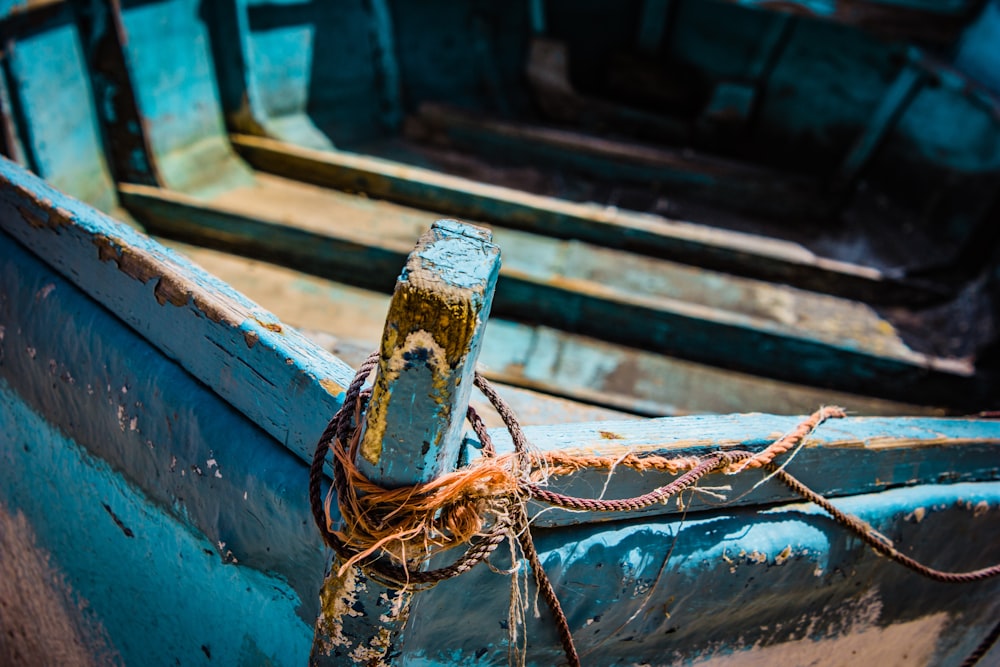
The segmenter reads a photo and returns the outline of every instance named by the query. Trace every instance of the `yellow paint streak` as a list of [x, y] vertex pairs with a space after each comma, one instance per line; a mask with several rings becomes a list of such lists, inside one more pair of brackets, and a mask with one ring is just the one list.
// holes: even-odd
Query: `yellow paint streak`
[[449, 418], [450, 397], [448, 391], [453, 369], [459, 368], [470, 350], [480, 321], [478, 311], [483, 289], [459, 288], [441, 281], [434, 266], [425, 266], [419, 251], [436, 241], [433, 229], [422, 236], [415, 251], [408, 256], [405, 278], [398, 281], [390, 305], [381, 344], [379, 370], [369, 407], [365, 435], [360, 447], [360, 456], [373, 465], [377, 465], [381, 457], [388, 408], [393, 386], [406, 365], [405, 354], [418, 349], [430, 351], [428, 362], [433, 375], [433, 398], [444, 410], [435, 417], [446, 422]]
[[317, 630], [313, 651], [319, 651], [326, 655], [330, 655], [336, 647], [350, 647], [353, 639], [345, 634], [343, 624], [344, 617], [363, 617], [363, 613], [353, 609], [358, 601], [357, 592], [364, 589], [364, 584], [357, 579], [358, 569], [353, 567], [347, 568], [342, 576], [337, 573], [339, 568], [335, 567], [325, 581], [320, 592], [321, 613], [317, 621]]
[[332, 396], [336, 397], [341, 395], [346, 391], [340, 384], [329, 378], [324, 378], [319, 380], [319, 384]]

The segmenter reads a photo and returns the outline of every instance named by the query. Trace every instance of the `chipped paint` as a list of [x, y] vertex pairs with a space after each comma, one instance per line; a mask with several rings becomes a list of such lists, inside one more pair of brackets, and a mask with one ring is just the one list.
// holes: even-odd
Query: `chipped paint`
[[789, 559], [792, 555], [792, 549], [791, 545], [787, 545], [777, 556], [776, 554], [774, 561], [776, 565], [781, 565]]
[[[387, 412], [392, 401], [393, 389], [403, 373], [412, 369], [418, 363], [430, 372], [430, 386], [428, 394], [440, 409], [433, 414], [437, 419], [446, 420], [450, 418], [449, 406], [451, 402], [450, 387], [452, 368], [444, 349], [429, 331], [417, 330], [408, 334], [402, 344], [394, 348], [384, 363], [380, 363], [380, 371], [369, 407], [365, 434], [360, 447], [360, 455], [372, 465], [378, 465], [381, 458], [387, 423]], [[437, 440], [431, 442], [430, 446], [436, 448], [445, 431], [438, 431]]]
[[323, 378], [319, 380], [320, 386], [328, 393], [332, 396], [337, 397], [341, 396], [346, 390], [346, 389], [333, 379]]
[[982, 500], [975, 504], [973, 508], [973, 514], [974, 518], [979, 518], [985, 515], [989, 512], [990, 507], [988, 501]]
[[[379, 371], [374, 384], [360, 450], [359, 466], [367, 476], [381, 479], [383, 484], [400, 485], [425, 481], [456, 464], [474, 372], [500, 266], [499, 251], [487, 230], [445, 219], [434, 223], [418, 242], [398, 280], [388, 313], [380, 349]], [[403, 401], [392, 398], [399, 391], [405, 392]]]

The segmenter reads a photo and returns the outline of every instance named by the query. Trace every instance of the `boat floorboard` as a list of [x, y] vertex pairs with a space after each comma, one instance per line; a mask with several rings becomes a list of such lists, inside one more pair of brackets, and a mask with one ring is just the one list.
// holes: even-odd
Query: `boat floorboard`
[[[791, 414], [808, 412], [824, 402], [846, 406], [853, 414], [941, 415], [943, 409], [895, 402], [749, 376], [541, 326], [532, 326], [494, 317], [488, 325], [480, 362], [489, 379], [505, 384], [506, 396], [529, 423], [540, 423], [554, 414], [564, 422], [619, 418], [622, 413], [582, 406], [580, 402], [615, 407], [630, 413], [651, 416], [666, 416], [696, 412], [738, 412], [755, 411]], [[277, 265], [164, 239], [167, 244], [231, 285], [350, 364], [357, 366], [376, 345], [381, 335], [389, 298], [386, 294], [312, 276]], [[486, 410], [483, 416], [494, 419], [492, 410]], [[572, 401], [558, 401], [552, 396], [563, 396]]]
[[[972, 407], [981, 407], [982, 397], [966, 388], [976, 380], [967, 360], [937, 358], [912, 351], [876, 310], [853, 301], [591, 245], [505, 229], [495, 229], [495, 239], [504, 249], [504, 262], [494, 312], [497, 316], [519, 319], [695, 361], [796, 382], [879, 395], [893, 400], [949, 403], [960, 386]], [[325, 277], [388, 292], [411, 245], [437, 216], [428, 212], [258, 173], [250, 185], [234, 188], [205, 201], [179, 193], [141, 186], [123, 185], [119, 188], [124, 204], [154, 233], [274, 260]], [[784, 364], [791, 349], [802, 358], [793, 368]]]

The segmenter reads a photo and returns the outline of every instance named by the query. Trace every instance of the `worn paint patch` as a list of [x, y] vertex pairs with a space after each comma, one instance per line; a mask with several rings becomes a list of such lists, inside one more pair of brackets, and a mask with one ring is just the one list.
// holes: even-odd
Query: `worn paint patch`
[[[797, 639], [772, 645], [763, 645], [759, 642], [747, 647], [739, 647], [727, 655], [718, 655], [692, 663], [702, 667], [767, 667], [774, 665], [809, 665], [813, 667], [839, 667], [863, 656], [862, 663], [871, 665], [908, 667], [934, 664], [938, 638], [948, 622], [948, 614], [938, 613], [923, 618], [882, 627], [873, 624], [874, 619], [862, 617], [842, 636], [817, 640], [809, 638]], [[681, 659], [671, 664], [682, 664]]]
[[345, 392], [345, 388], [343, 387], [336, 381], [328, 378], [319, 379], [319, 384], [332, 396], [340, 396]]
[[[405, 624], [409, 611], [410, 593], [403, 591], [387, 591], [375, 592], [357, 568], [349, 567], [341, 576], [334, 567], [320, 591], [321, 612], [317, 622], [312, 656], [346, 657], [356, 664], [363, 664], [375, 667], [388, 665], [387, 659], [391, 652], [394, 629]], [[368, 629], [361, 631], [362, 624]], [[377, 614], [378, 618], [368, 618]]]
[[[390, 351], [388, 357], [383, 356], [384, 363], [380, 360], [380, 371], [369, 409], [365, 435], [360, 447], [360, 455], [371, 464], [377, 465], [380, 461], [387, 425], [387, 416], [393, 393], [392, 388], [398, 381], [401, 375], [418, 364], [425, 366], [431, 373], [434, 402], [445, 412], [449, 407], [448, 383], [451, 373], [451, 366], [445, 350], [429, 331], [419, 330], [408, 334], [402, 344]], [[442, 414], [426, 416], [441, 419]], [[383, 346], [383, 355], [387, 352]]]

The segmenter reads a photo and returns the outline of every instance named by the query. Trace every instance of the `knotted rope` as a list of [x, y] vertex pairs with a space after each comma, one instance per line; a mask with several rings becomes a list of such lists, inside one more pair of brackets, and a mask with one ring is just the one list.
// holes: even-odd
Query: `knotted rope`
[[[840, 407], [823, 407], [759, 453], [740, 450], [719, 451], [705, 456], [671, 458], [624, 451], [621, 456], [601, 456], [571, 451], [539, 452], [532, 449], [514, 413], [482, 375], [475, 374], [475, 383], [501, 416], [513, 441], [514, 452], [498, 456], [483, 421], [471, 406], [466, 416], [482, 444], [482, 457], [462, 469], [442, 475], [429, 482], [388, 490], [366, 478], [354, 464], [361, 435], [361, 418], [371, 392], [361, 389], [379, 359], [375, 352], [361, 365], [345, 396], [344, 403], [319, 439], [310, 470], [309, 495], [313, 517], [325, 542], [337, 553], [341, 570], [357, 565], [371, 578], [392, 588], [422, 588], [459, 575], [487, 559], [505, 540], [516, 539], [533, 572], [538, 590], [552, 612], [570, 666], [580, 664], [568, 622], [532, 542], [526, 506], [528, 499], [567, 509], [603, 512], [633, 511], [661, 503], [695, 485], [702, 477], [714, 472], [736, 473], [762, 467], [798, 495], [824, 509], [839, 524], [855, 533], [878, 553], [922, 575], [941, 582], [960, 583], [979, 581], [1000, 574], [1000, 564], [966, 573], [943, 572], [924, 565], [897, 551], [889, 540], [859, 518], [843, 512], [774, 463], [775, 458], [799, 446], [825, 420], [847, 416]], [[609, 500], [568, 496], [544, 487], [547, 479], [585, 469], [611, 470], [621, 467], [679, 475], [672, 481], [637, 497]], [[431, 570], [420, 569], [435, 554], [465, 544], [467, 549], [451, 565]], [[333, 485], [324, 504], [320, 488], [327, 452], [332, 452]], [[335, 497], [343, 524], [335, 530], [330, 515]]]

